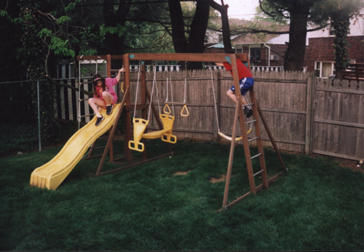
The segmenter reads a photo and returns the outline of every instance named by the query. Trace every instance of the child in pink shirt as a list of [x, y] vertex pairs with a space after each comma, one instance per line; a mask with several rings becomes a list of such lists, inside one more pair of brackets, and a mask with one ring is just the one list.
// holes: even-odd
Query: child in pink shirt
[[98, 127], [105, 118], [99, 113], [98, 107], [106, 108], [106, 114], [109, 115], [112, 113], [113, 106], [116, 102], [118, 98], [113, 88], [113, 86], [120, 82], [121, 76], [121, 72], [125, 72], [124, 68], [121, 68], [118, 73], [118, 75], [114, 78], [104, 78], [99, 74], [95, 74], [93, 78], [93, 85], [94, 97], [89, 99], [88, 102], [91, 107], [96, 115], [97, 116], [97, 120], [95, 124]]

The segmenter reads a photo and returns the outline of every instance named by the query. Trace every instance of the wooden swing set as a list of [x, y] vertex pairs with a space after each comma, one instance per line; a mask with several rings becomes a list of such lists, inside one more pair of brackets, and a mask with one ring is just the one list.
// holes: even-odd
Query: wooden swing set
[[[168, 104], [173, 104], [184, 105], [180, 116], [188, 116], [188, 110], [186, 104], [186, 92], [184, 92], [184, 102], [169, 102], [167, 98], [163, 113], [158, 114], [153, 102], [153, 88], [151, 95], [146, 86], [146, 75], [145, 66], [143, 62], [139, 68], [138, 77], [138, 86], [140, 77], [141, 85], [141, 103], [137, 103], [136, 99], [132, 105], [130, 94], [130, 61], [135, 60], [141, 62], [148, 60], [155, 61], [180, 61], [184, 62], [188, 61], [203, 62], [230, 62], [232, 66], [233, 80], [236, 90], [240, 90], [236, 59], [239, 59], [250, 67], [250, 65], [247, 54], [234, 54], [212, 53], [207, 54], [177, 53], [134, 53], [136, 54], [93, 56], [81, 56], [85, 60], [104, 59], [107, 63], [107, 77], [111, 77], [111, 72], [116, 71], [111, 69], [111, 60], [122, 60], [125, 69], [123, 87], [124, 95], [121, 102], [121, 106], [114, 123], [109, 132], [108, 140], [101, 158], [96, 174], [98, 176], [115, 172], [156, 160], [173, 154], [171, 149], [169, 143], [175, 143], [177, 139], [172, 133], [174, 117], [168, 114], [170, 111]], [[267, 132], [270, 140], [284, 170], [287, 170], [281, 157], [272, 135], [264, 118], [261, 110], [255, 96], [254, 87], [250, 91], [251, 107], [253, 111], [253, 119], [248, 124], [254, 124], [254, 127], [256, 136], [248, 138], [248, 134], [252, 128], [248, 129], [243, 110], [242, 97], [240, 92], [236, 92], [238, 102], [236, 103], [232, 133], [231, 137], [227, 136], [219, 131], [219, 135], [231, 141], [229, 159], [226, 178], [224, 196], [222, 206], [225, 210], [243, 199], [251, 193], [255, 194], [263, 188], [268, 188], [270, 183], [274, 182], [282, 175], [283, 171], [268, 179], [264, 156], [262, 140], [259, 123], [259, 116]], [[235, 142], [241, 139], [243, 140], [244, 152], [249, 180], [250, 186], [250, 191], [232, 202], [228, 203], [228, 197], [235, 146]], [[113, 139], [115, 134], [117, 124], [123, 111], [125, 116], [124, 157], [118, 159], [114, 159]], [[156, 157], [147, 158], [147, 151], [145, 147], [145, 139], [154, 139], [161, 138], [166, 144], [168, 151], [167, 153]], [[127, 165], [111, 170], [102, 172], [103, 165], [109, 152], [110, 163], [123, 164], [127, 161]], [[159, 131], [149, 132], [145, 132], [150, 116], [150, 112], [152, 112], [159, 127]], [[249, 145], [251, 141], [256, 141], [259, 153], [251, 157]], [[260, 170], [254, 174], [251, 160], [259, 157], [260, 165]], [[142, 161], [133, 162], [132, 150], [142, 152]], [[141, 110], [142, 118], [133, 118], [133, 126], [132, 123], [132, 111]], [[262, 179], [262, 183], [256, 187], [254, 177], [261, 174]], [[241, 137], [237, 139], [237, 124], [239, 123], [241, 131]], [[153, 80], [153, 87], [155, 82], [155, 74]], [[149, 114], [147, 118], [148, 105], [149, 107]], [[149, 101], [149, 106], [147, 103], [147, 98]]]

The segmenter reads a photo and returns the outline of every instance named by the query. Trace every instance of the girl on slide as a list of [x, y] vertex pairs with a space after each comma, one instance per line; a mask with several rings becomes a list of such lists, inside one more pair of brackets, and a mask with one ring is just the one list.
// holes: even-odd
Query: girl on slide
[[93, 77], [93, 85], [94, 97], [87, 100], [97, 117], [97, 122], [96, 120], [95, 126], [99, 126], [104, 119], [104, 117], [99, 113], [98, 107], [106, 108], [106, 114], [109, 115], [113, 112], [113, 106], [116, 102], [118, 98], [116, 93], [113, 88], [113, 86], [120, 82], [122, 72], [126, 72], [124, 68], [121, 68], [118, 73], [118, 75], [114, 78], [104, 78], [99, 74], [95, 74]]

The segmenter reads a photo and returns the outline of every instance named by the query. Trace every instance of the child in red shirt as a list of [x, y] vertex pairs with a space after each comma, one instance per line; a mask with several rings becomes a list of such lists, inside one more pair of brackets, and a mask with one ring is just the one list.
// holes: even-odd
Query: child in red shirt
[[[253, 113], [252, 109], [247, 106], [246, 107], [247, 103], [245, 98], [245, 94], [253, 87], [254, 83], [254, 79], [251, 73], [247, 67], [238, 59], [236, 61], [238, 72], [240, 90], [242, 97], [242, 102], [244, 106], [244, 113], [249, 119]], [[235, 86], [233, 85], [227, 92], [227, 96], [236, 103], [237, 99], [235, 93]], [[220, 66], [224, 66], [226, 70], [230, 72], [232, 76], [233, 75], [232, 71], [232, 67], [230, 63], [226, 62], [222, 62], [224, 63], [216, 63], [216, 65]]]
[[97, 119], [95, 125], [99, 126], [104, 119], [104, 118], [99, 112], [98, 107], [106, 108], [106, 114], [109, 115], [112, 113], [113, 106], [116, 102], [118, 98], [116, 93], [113, 88], [113, 86], [120, 82], [121, 76], [121, 72], [125, 72], [124, 68], [121, 68], [118, 73], [118, 75], [114, 78], [108, 78], [104, 79], [100, 74], [95, 74], [93, 77], [94, 97], [89, 99], [88, 102], [91, 107], [96, 115]]

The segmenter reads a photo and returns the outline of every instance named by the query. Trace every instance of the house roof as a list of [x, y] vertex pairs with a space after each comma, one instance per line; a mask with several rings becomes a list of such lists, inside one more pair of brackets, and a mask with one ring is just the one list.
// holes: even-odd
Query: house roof
[[[209, 48], [220, 48], [220, 49], [224, 48], [224, 47], [223, 43], [219, 43], [208, 47]], [[232, 49], [235, 49], [233, 46]]]
[[[249, 33], [247, 34], [243, 34], [234, 38], [232, 38], [233, 43], [236, 44], [263, 44], [277, 37], [282, 36], [278, 34], [253, 34]], [[256, 25], [256, 29], [268, 30], [275, 31], [289, 31], [289, 25], [278, 25], [271, 22], [265, 21], [254, 21], [254, 25]], [[246, 21], [242, 23], [238, 23], [238, 25], [249, 26], [249, 22], [252, 22], [250, 21]]]

